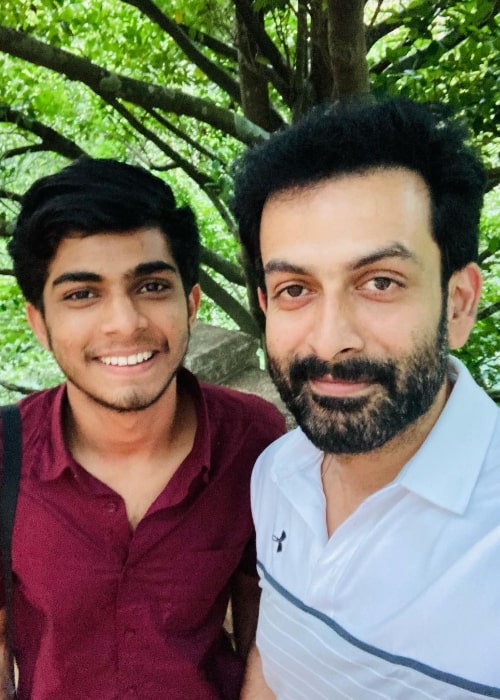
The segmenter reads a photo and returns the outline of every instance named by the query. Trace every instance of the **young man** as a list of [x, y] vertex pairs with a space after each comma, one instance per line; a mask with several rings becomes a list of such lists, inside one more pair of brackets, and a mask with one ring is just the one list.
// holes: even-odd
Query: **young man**
[[[192, 212], [188, 207], [177, 208], [170, 188], [143, 169], [110, 160], [85, 159], [35, 183], [27, 192], [9, 249], [20, 286], [26, 298], [28, 319], [41, 344], [52, 352], [68, 380], [62, 386], [30, 396], [20, 403], [23, 429], [23, 469], [13, 537], [14, 598], [13, 651], [19, 670], [18, 698], [42, 700], [138, 700], [237, 699], [241, 682], [242, 658], [253, 636], [257, 602], [249, 495], [250, 471], [259, 452], [284, 431], [283, 420], [275, 408], [258, 398], [198, 382], [182, 365], [201, 295], [198, 284], [199, 238]], [[233, 651], [222, 625], [231, 595], [238, 654]]]
[[465, 132], [442, 108], [396, 100], [379, 103], [364, 102], [322, 108], [245, 156], [237, 169], [235, 204], [244, 248], [260, 280], [260, 304], [265, 314], [270, 373], [300, 427], [265, 450], [252, 476], [252, 496], [262, 593], [257, 642], [243, 695], [244, 699], [440, 699], [500, 697], [500, 586], [500, 418], [498, 409], [461, 364], [448, 356], [448, 350], [462, 346], [473, 326], [481, 285], [477, 264], [478, 224], [483, 192], [483, 171], [475, 155], [464, 142]]

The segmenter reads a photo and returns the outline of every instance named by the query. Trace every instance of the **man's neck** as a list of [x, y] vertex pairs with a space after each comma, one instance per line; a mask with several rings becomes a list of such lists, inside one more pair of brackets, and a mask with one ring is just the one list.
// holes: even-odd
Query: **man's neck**
[[194, 442], [197, 424], [196, 409], [192, 396], [186, 390], [180, 390], [174, 379], [166, 393], [154, 404], [145, 410], [128, 413], [120, 413], [95, 404], [91, 399], [72, 401], [71, 391], [68, 395], [68, 408], [65, 427], [66, 442], [75, 460], [89, 473], [112, 489], [123, 498], [131, 527], [135, 528], [154, 501], [163, 490], [191, 450]]
[[101, 405], [72, 386], [68, 384], [68, 400], [64, 420], [65, 439], [72, 453], [82, 451], [105, 455], [107, 459], [120, 458], [131, 455], [154, 453], [160, 445], [164, 446], [169, 443], [173, 436], [173, 429], [183, 399], [180, 397], [175, 378], [163, 395], [153, 405], [138, 411], [121, 412]]
[[448, 381], [440, 391], [429, 411], [405, 430], [381, 447], [369, 452], [352, 455], [343, 455], [325, 454], [321, 466], [322, 485], [325, 496], [327, 527], [329, 536], [350, 516], [365, 499], [394, 480], [408, 461], [412, 458], [427, 438], [443, 409], [451, 390], [451, 385]]

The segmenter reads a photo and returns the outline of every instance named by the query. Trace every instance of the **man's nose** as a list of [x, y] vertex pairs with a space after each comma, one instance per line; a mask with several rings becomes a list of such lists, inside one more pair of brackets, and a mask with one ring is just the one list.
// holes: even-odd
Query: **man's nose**
[[104, 333], [111, 334], [131, 335], [139, 329], [147, 326], [147, 319], [141, 311], [139, 303], [129, 295], [124, 293], [111, 296], [103, 306], [103, 315], [101, 325], [101, 329]]
[[364, 346], [362, 328], [353, 305], [349, 299], [341, 299], [324, 297], [317, 305], [309, 333], [308, 342], [311, 352], [322, 360], [330, 361], [360, 352]]

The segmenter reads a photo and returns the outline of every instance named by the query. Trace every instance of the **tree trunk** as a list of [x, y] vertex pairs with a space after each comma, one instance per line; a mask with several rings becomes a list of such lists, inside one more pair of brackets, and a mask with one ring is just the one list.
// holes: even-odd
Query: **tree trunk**
[[324, 102], [333, 98], [334, 92], [334, 81], [332, 57], [329, 50], [328, 31], [328, 14], [326, 9], [322, 0], [315, 0], [310, 3], [311, 19], [310, 45], [311, 61], [310, 75], [314, 90], [316, 103]]
[[329, 44], [332, 61], [334, 81], [334, 97], [341, 98], [352, 95], [366, 93], [370, 91], [366, 53], [366, 43], [363, 17], [364, 11], [364, 0], [328, 0], [329, 28]]
[[236, 12], [236, 21], [238, 48], [238, 69], [240, 85], [241, 101], [245, 117], [267, 131], [273, 131], [270, 121], [269, 99], [267, 81], [259, 70], [257, 45], [238, 12]]

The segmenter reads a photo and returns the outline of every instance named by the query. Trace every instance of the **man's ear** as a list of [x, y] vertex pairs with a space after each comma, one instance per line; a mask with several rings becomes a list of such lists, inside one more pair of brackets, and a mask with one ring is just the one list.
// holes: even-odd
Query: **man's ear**
[[459, 348], [466, 343], [475, 321], [478, 303], [480, 298], [482, 283], [481, 273], [478, 266], [474, 263], [470, 263], [452, 275], [448, 284], [447, 321], [448, 319], [448, 342], [451, 349]]
[[267, 296], [265, 291], [260, 287], [259, 288], [258, 286], [257, 291], [258, 300], [260, 308], [264, 314], [265, 316], [267, 312]]
[[187, 297], [188, 311], [188, 318], [189, 324], [192, 328], [192, 326], [196, 318], [200, 303], [201, 299], [201, 288], [199, 284], [195, 284], [192, 288], [190, 292]]
[[31, 303], [29, 301], [26, 305], [26, 315], [29, 325], [40, 343], [46, 350], [50, 350], [50, 344], [46, 324], [42, 312]]

